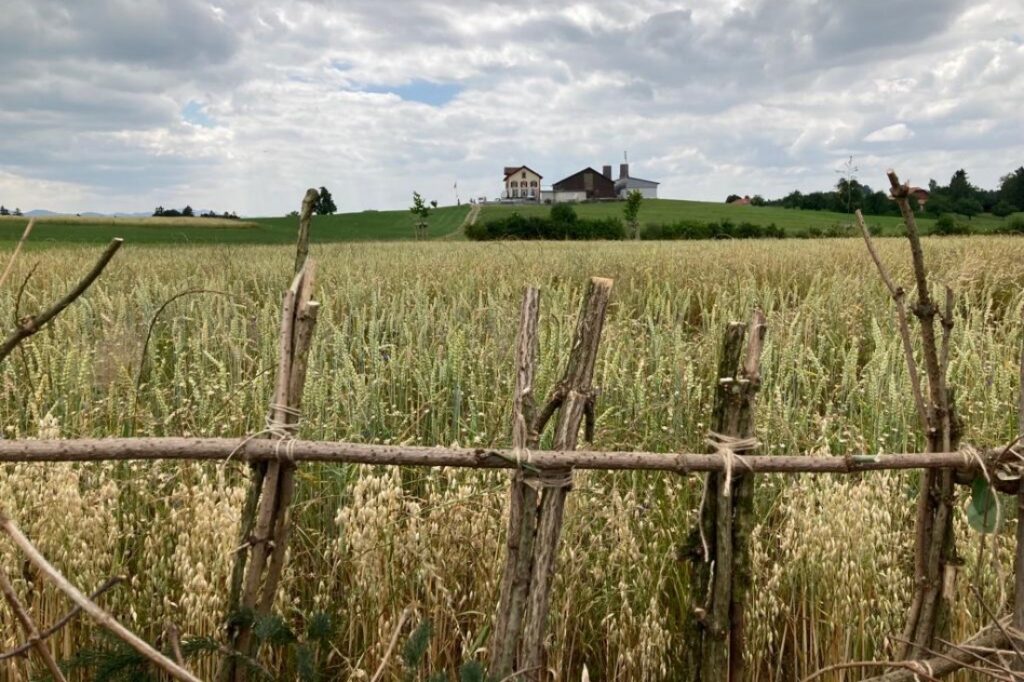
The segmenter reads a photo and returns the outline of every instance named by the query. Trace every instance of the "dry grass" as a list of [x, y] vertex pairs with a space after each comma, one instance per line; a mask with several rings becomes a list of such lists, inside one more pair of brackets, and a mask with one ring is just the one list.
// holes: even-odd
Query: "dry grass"
[[[304, 403], [303, 436], [377, 442], [507, 444], [513, 337], [522, 286], [542, 286], [540, 388], [546, 391], [565, 356], [586, 276], [601, 275], [617, 279], [595, 382], [602, 387], [595, 446], [668, 451], [700, 448], [707, 425], [720, 335], [726, 323], [762, 305], [770, 321], [757, 433], [769, 452], [903, 451], [920, 446], [889, 302], [860, 241], [799, 243], [320, 245], [321, 314]], [[95, 289], [0, 368], [0, 424], [7, 437], [69, 437], [92, 435], [238, 435], [260, 430], [271, 386], [280, 293], [286, 288], [292, 255], [285, 247], [136, 249], [119, 256]], [[496, 602], [507, 487], [503, 473], [317, 465], [301, 469], [294, 541], [279, 608], [290, 619], [322, 608], [341, 619], [330, 662], [341, 678], [364, 679], [374, 670], [405, 607], [434, 622], [429, 659], [436, 670], [472, 653], [483, 637]], [[117, 465], [6, 466], [0, 472], [0, 498], [53, 561], [87, 590], [116, 572], [133, 577], [107, 599], [119, 616], [154, 640], [169, 617], [188, 635], [213, 634], [221, 615], [245, 473], [238, 465]], [[880, 474], [851, 479], [765, 477], [759, 491], [751, 662], [757, 680], [792, 680], [830, 662], [886, 656], [886, 636], [899, 632], [911, 571], [913, 475]], [[570, 500], [553, 612], [553, 668], [574, 681], [585, 663], [596, 680], [659, 680], [679, 678], [679, 620], [688, 617], [690, 592], [675, 555], [695, 517], [700, 481], [659, 474], [581, 474]], [[1008, 441], [1014, 433], [1021, 326], [1024, 242], [993, 238], [926, 242], [937, 281], [952, 283], [960, 294], [951, 368], [970, 443], [980, 447]], [[41, 263], [22, 305], [27, 310], [55, 296], [90, 262], [94, 249], [61, 248], [23, 257], [10, 281], [20, 281], [35, 260]], [[1011, 535], [1000, 536], [978, 571], [974, 536], [961, 528], [967, 573], [980, 573], [990, 605], [1000, 609], [1008, 600]], [[177, 291], [201, 286], [233, 295], [187, 297], [172, 304], [156, 327], [136, 406], [134, 386], [145, 327], [159, 305]], [[0, 551], [42, 625], [66, 607], [49, 588], [25, 579], [6, 545]], [[910, 281], [904, 243], [883, 239], [880, 248], [899, 279]], [[953, 629], [963, 636], [984, 617], [964, 589]], [[83, 624], [57, 638], [58, 650], [67, 656], [89, 633]], [[0, 648], [14, 643], [10, 616], [0, 612]], [[14, 294], [0, 291], [0, 320], [11, 320]], [[0, 679], [29, 680], [23, 662], [0, 672]]]

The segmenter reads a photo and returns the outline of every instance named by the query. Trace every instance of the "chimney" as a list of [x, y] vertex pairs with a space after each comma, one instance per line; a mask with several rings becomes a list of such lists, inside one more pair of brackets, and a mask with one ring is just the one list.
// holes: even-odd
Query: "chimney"
[[620, 166], [620, 179], [629, 178], [629, 163], [621, 163]]
[[606, 178], [611, 179], [612, 179], [612, 166], [610, 165], [604, 165], [603, 168], [603, 174]]

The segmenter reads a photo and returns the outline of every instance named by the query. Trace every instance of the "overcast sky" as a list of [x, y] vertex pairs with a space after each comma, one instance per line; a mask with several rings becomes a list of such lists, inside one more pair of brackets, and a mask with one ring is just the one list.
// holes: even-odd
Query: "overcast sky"
[[880, 187], [888, 166], [921, 185], [965, 166], [976, 184], [992, 188], [1000, 176], [1024, 162], [1024, 0], [896, 0], [599, 0], [571, 3], [368, 0], [297, 2], [250, 0], [2, 0], [0, 30], [0, 204], [66, 211], [137, 211], [184, 205], [256, 215], [282, 214], [297, 208], [305, 187], [327, 185], [342, 211], [406, 207], [413, 189], [445, 204], [454, 202], [456, 181], [462, 198], [499, 193], [504, 165], [527, 164], [543, 175], [545, 186], [585, 166], [617, 165], [627, 149], [634, 176], [661, 181], [661, 196], [721, 201], [730, 193], [778, 196], [793, 189], [826, 189], [851, 153], [863, 182]]

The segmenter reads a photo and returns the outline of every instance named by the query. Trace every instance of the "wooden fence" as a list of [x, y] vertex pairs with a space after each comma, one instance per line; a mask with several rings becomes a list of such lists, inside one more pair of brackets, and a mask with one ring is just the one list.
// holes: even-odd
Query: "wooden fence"
[[[747, 323], [731, 323], [724, 332], [708, 449], [706, 453], [662, 453], [577, 450], [581, 428], [588, 442], [593, 432], [597, 392], [592, 381], [612, 280], [594, 277], [589, 282], [561, 379], [543, 402], [535, 396], [540, 290], [529, 287], [524, 294], [516, 343], [511, 449], [415, 447], [296, 440], [309, 349], [313, 342], [319, 306], [312, 298], [315, 268], [307, 253], [314, 189], [303, 198], [294, 279], [283, 299], [277, 376], [265, 430], [247, 438], [132, 438], [49, 441], [0, 441], [0, 462], [84, 462], [130, 460], [237, 460], [250, 465], [250, 488], [241, 513], [241, 536], [229, 588], [229, 613], [269, 614], [285, 564], [296, 469], [303, 461], [511, 470], [507, 549], [488, 653], [488, 673], [493, 680], [547, 680], [546, 629], [566, 502], [576, 469], [706, 474], [698, 524], [690, 531], [687, 550], [693, 590], [686, 665], [694, 681], [749, 680], [744, 664], [751, 571], [749, 544], [754, 522], [754, 493], [758, 474], [859, 474], [870, 471], [916, 469], [923, 471], [916, 517], [914, 583], [899, 660], [887, 662], [849, 662], [819, 672], [847, 669], [881, 672], [880, 680], [938, 679], [965, 667], [998, 680], [1023, 680], [1024, 602], [1024, 524], [1018, 524], [1015, 608], [1010, 616], [997, 617], [979, 634], [960, 645], [940, 645], [937, 631], [951, 579], [952, 519], [957, 485], [983, 477], [989, 486], [1024, 497], [1019, 489], [1021, 455], [1011, 445], [982, 452], [959, 445], [960, 424], [946, 379], [952, 318], [952, 292], [947, 290], [943, 311], [931, 299], [920, 239], [907, 200], [907, 190], [890, 171], [892, 194], [903, 210], [915, 273], [917, 300], [909, 310], [919, 323], [925, 371], [918, 370], [904, 290], [894, 283], [880, 260], [858, 214], [868, 249], [893, 297], [917, 413], [929, 447], [921, 453], [855, 454], [839, 457], [757, 454], [756, 401], [760, 383], [760, 357], [769, 323], [758, 309]], [[2, 571], [0, 589], [25, 633], [25, 644], [0, 659], [35, 651], [55, 681], [65, 679], [46, 641], [81, 609], [175, 680], [198, 680], [187, 669], [172, 631], [167, 651], [159, 651], [129, 631], [62, 576], [0, 508], [0, 526], [29, 561], [76, 605], [66, 618], [40, 631]], [[259, 647], [248, 620], [225, 618], [220, 681], [246, 681], [249, 667], [238, 662], [258, 658]], [[44, 313], [23, 319], [0, 348], [0, 360], [51, 321], [96, 281], [121, 244], [116, 239], [81, 283]], [[551, 450], [539, 450], [544, 431], [553, 426]], [[1024, 390], [1019, 413], [1024, 434]]]

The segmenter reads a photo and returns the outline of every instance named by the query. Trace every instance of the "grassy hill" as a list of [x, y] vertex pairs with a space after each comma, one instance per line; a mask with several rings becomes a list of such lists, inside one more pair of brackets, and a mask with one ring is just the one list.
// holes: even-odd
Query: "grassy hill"
[[[296, 217], [255, 218], [242, 220], [190, 218], [159, 218], [46, 216], [37, 218], [29, 247], [68, 243], [103, 244], [118, 235], [131, 244], [290, 244], [295, 240], [297, 225]], [[853, 218], [847, 214], [766, 207], [734, 206], [718, 203], [660, 199], [643, 201], [640, 217], [642, 224], [675, 222], [680, 220], [748, 222], [764, 226], [773, 223], [790, 232], [804, 232], [816, 228], [824, 232], [833, 227], [851, 225]], [[310, 238], [316, 243], [411, 240], [415, 239], [412, 216], [407, 210], [393, 211], [369, 211], [314, 217]], [[470, 210], [468, 204], [460, 207], [441, 207], [432, 213], [428, 238], [432, 240], [464, 239], [461, 227]], [[487, 221], [518, 212], [525, 215], [546, 215], [551, 207], [540, 205], [483, 205], [478, 220]], [[585, 218], [622, 217], [624, 202], [602, 202], [575, 205], [576, 213]], [[0, 217], [0, 245], [11, 245], [19, 239], [28, 218]], [[885, 234], [896, 235], [903, 225], [899, 217], [892, 216], [867, 216], [869, 224], [879, 226]], [[970, 224], [979, 232], [990, 232], [1003, 224], [1004, 219], [983, 215], [974, 217]], [[919, 221], [923, 229], [931, 228], [935, 220], [921, 217]]]
[[[717, 222], [728, 219], [735, 223], [747, 222], [764, 226], [774, 223], [788, 232], [806, 231], [815, 228], [824, 231], [833, 226], [845, 226], [854, 223], [853, 215], [820, 211], [807, 211], [774, 207], [739, 206], [720, 203], [678, 200], [656, 199], [643, 201], [640, 213], [640, 224], [670, 223], [682, 220], [692, 220], [704, 222]], [[526, 215], [548, 215], [550, 205], [484, 205], [480, 220], [487, 221], [507, 216], [514, 212]], [[580, 218], [622, 218], [624, 202], [599, 202], [574, 205]], [[897, 216], [866, 216], [867, 224], [880, 227], [883, 234], [896, 234], [902, 227], [902, 219]], [[980, 232], [989, 232], [1003, 224], [1003, 219], [986, 214], [974, 218], [970, 224]], [[935, 224], [933, 219], [921, 217], [918, 222], [924, 230]]]
[[[66, 216], [38, 217], [29, 243], [36, 246], [49, 243], [105, 243], [114, 237], [123, 237], [128, 243], [157, 244], [289, 244], [295, 241], [297, 229], [297, 217], [247, 219], [242, 221], [198, 218], [134, 218], [130, 217], [102, 218]], [[314, 217], [311, 229], [311, 241], [318, 243], [383, 240], [381, 241], [414, 240], [412, 216], [407, 210], [397, 211], [371, 211]], [[445, 238], [459, 232], [470, 206], [440, 208], [431, 213], [429, 239]], [[0, 244], [17, 242], [29, 218], [0, 217]]]

